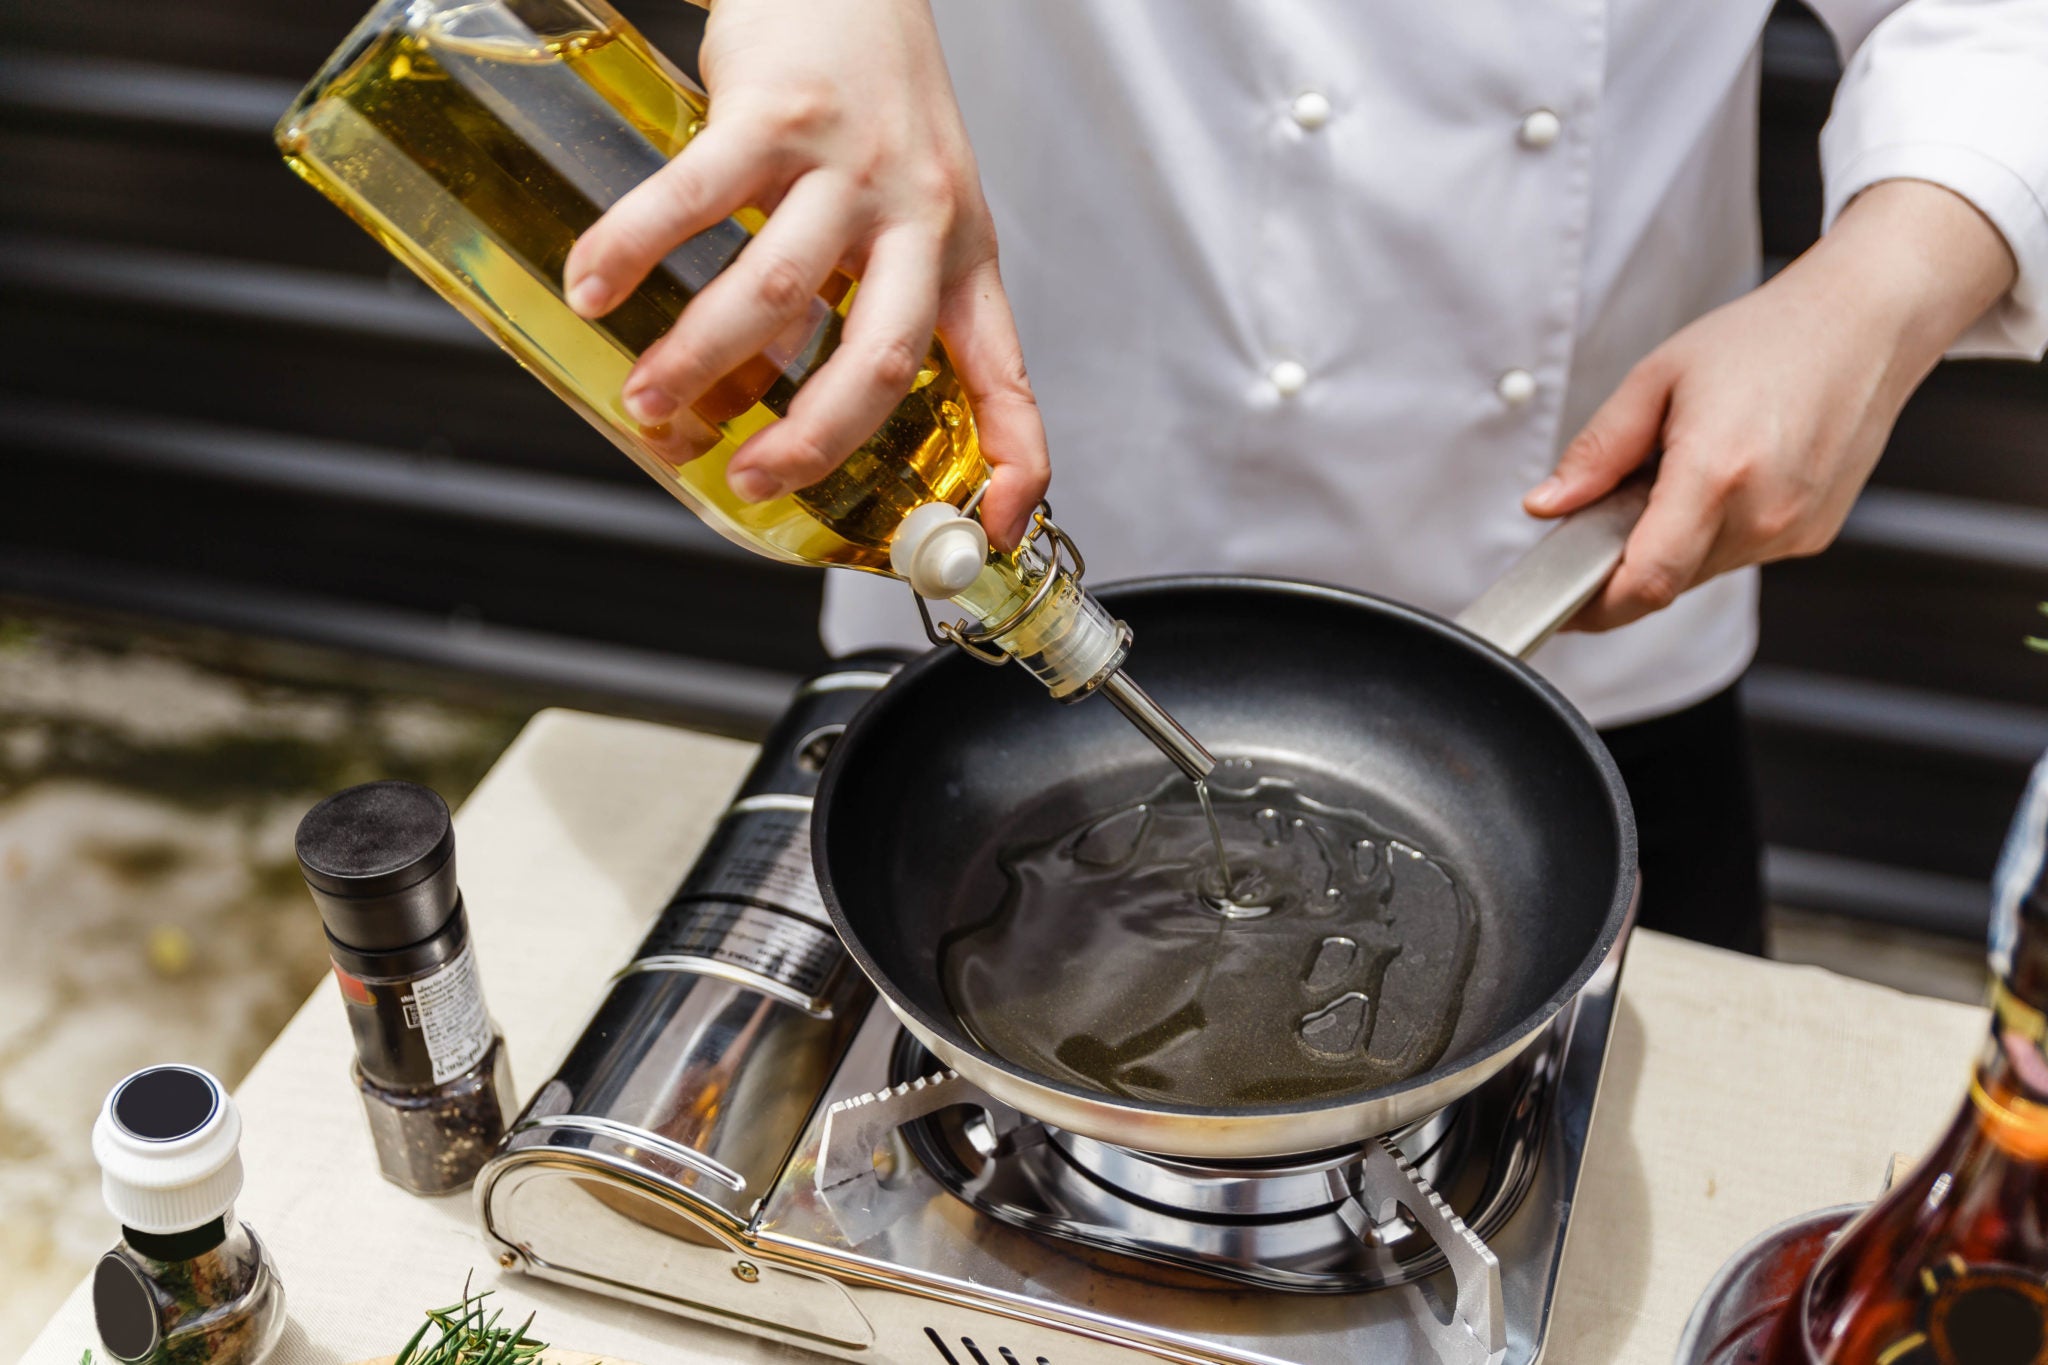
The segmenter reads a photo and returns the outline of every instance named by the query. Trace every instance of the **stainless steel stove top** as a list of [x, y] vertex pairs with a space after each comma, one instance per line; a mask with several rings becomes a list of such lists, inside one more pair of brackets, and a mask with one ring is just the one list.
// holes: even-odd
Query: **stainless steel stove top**
[[[931, 1097], [935, 1087], [969, 1096], [905, 1124], [896, 1113], [905, 1103], [848, 1104], [821, 1136], [821, 1187], [845, 1230], [864, 1214], [849, 1207], [855, 1183], [873, 1180], [872, 1162], [837, 1163], [877, 1142], [898, 1143], [938, 1184], [985, 1215], [1027, 1231], [1256, 1286], [1293, 1292], [1351, 1292], [1424, 1279], [1446, 1266], [1446, 1256], [1413, 1219], [1372, 1220], [1357, 1197], [1368, 1179], [1369, 1150], [1359, 1147], [1260, 1162], [1191, 1160], [1130, 1150], [1049, 1128], [1003, 1110], [954, 1079], [929, 1081], [937, 1066], [907, 1033], [896, 1036], [889, 1081]], [[1394, 1151], [1481, 1238], [1506, 1224], [1530, 1185], [1568, 1029], [1567, 1021], [1522, 1059], [1465, 1099], [1390, 1136]], [[868, 1140], [847, 1131], [851, 1122], [875, 1130]], [[893, 1144], [885, 1166], [899, 1160]]]
[[1541, 1353], [1612, 1021], [1620, 948], [1544, 1040], [1462, 1104], [1386, 1139], [1266, 1166], [1193, 1162], [1126, 1151], [1047, 1129], [932, 1065], [850, 967], [808, 882], [808, 794], [820, 742], [886, 674], [844, 675], [801, 696], [712, 843], [559, 1072], [537, 1095], [477, 1185], [483, 1230], [505, 1266], [841, 1358], [964, 1365], [1077, 1365], [1144, 1360], [1319, 1365], [1420, 1361], [1533, 1363]]

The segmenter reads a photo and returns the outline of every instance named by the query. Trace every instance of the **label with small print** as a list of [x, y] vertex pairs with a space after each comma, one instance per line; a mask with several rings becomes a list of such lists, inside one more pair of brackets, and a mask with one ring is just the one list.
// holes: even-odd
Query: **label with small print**
[[466, 941], [460, 952], [442, 968], [413, 982], [405, 1004], [405, 1023], [421, 1033], [430, 1059], [434, 1084], [441, 1084], [465, 1073], [481, 1060], [491, 1046], [492, 1032], [470, 946]]
[[728, 816], [716, 830], [692, 872], [676, 896], [677, 901], [719, 899], [769, 905], [827, 927], [830, 922], [812, 865], [809, 810], [768, 808], [742, 811]]
[[782, 987], [821, 1008], [848, 955], [836, 935], [800, 917], [758, 906], [725, 901], [708, 901], [673, 906], [642, 950], [641, 957], [684, 957], [725, 964]]

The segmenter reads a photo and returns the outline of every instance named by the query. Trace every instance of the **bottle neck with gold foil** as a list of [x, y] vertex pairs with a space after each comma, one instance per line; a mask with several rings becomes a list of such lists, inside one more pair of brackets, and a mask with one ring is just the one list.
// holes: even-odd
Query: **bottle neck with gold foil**
[[1993, 1039], [2020, 1082], [2048, 1102], [2048, 756], [2043, 754], [2021, 799], [1991, 882], [1991, 971], [1993, 975]]
[[1990, 936], [1991, 967], [2012, 993], [2037, 1009], [2048, 1013], [2048, 754], [2035, 767], [2004, 844], [1994, 876]]
[[1973, 1075], [1969, 1094], [1984, 1133], [2001, 1151], [2014, 1158], [2032, 1163], [2048, 1163], [2048, 1016], [2013, 994], [2002, 980], [1994, 985], [1992, 1031]]
[[2007, 838], [1994, 876], [1989, 959], [1994, 974], [1992, 1034], [1971, 1088], [1988, 1133], [2004, 1149], [2027, 1160], [2048, 1161], [2048, 755], [2034, 771]]

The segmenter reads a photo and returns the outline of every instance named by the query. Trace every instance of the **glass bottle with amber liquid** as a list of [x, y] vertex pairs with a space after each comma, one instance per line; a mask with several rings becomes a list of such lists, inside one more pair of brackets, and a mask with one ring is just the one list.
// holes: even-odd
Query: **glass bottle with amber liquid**
[[801, 317], [693, 405], [657, 427], [638, 424], [622, 405], [622, 383], [640, 355], [672, 326], [689, 301], [733, 261], [765, 219], [749, 209], [681, 244], [612, 312], [598, 320], [581, 318], [564, 300], [561, 274], [574, 241], [612, 204], [683, 149], [708, 117], [706, 94], [660, 55], [605, 0], [381, 0], [276, 125], [276, 141], [291, 168], [338, 205], [658, 482], [721, 534], [771, 559], [897, 575], [925, 601], [953, 602], [967, 618], [927, 628], [993, 664], [1014, 658], [1065, 701], [1102, 692], [1198, 780], [1214, 761], [1122, 672], [1130, 633], [1079, 586], [1083, 559], [1042, 508], [1022, 546], [994, 551], [974, 513], [990, 473], [964, 389], [936, 338], [904, 401], [841, 467], [816, 483], [756, 505], [739, 500], [725, 482], [728, 460], [748, 437], [783, 418], [800, 387], [834, 354], [858, 285], [835, 275]]
[[1781, 1322], [1767, 1357], [1771, 1365], [2048, 1365], [2048, 871], [2048, 757], [2037, 766], [2005, 847], [1994, 882], [1991, 962], [1994, 973], [1992, 1026], [1960, 1112], [1933, 1152], [1845, 1230], [1822, 1258]]

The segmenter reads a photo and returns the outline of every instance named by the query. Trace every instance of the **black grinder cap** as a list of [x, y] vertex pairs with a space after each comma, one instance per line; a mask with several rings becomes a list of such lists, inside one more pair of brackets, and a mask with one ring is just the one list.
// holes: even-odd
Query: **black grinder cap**
[[459, 907], [452, 823], [446, 803], [430, 788], [404, 781], [386, 780], [354, 786], [327, 798], [311, 809], [298, 826], [295, 843], [299, 865], [330, 936], [345, 947], [361, 952], [382, 952], [416, 944], [438, 933]]

